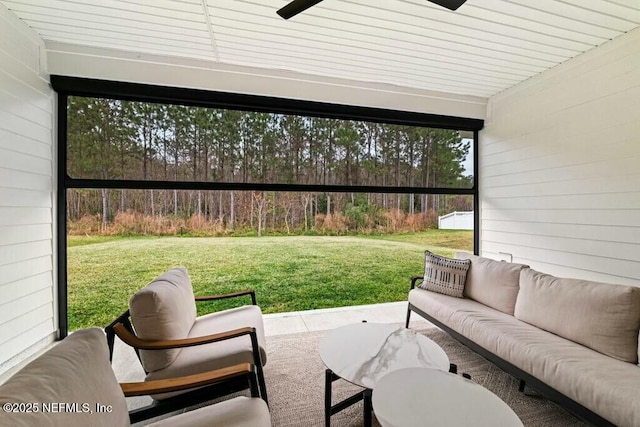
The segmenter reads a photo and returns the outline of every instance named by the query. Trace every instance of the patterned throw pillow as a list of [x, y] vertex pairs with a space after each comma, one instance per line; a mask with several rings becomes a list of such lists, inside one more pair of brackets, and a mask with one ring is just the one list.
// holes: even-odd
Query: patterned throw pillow
[[471, 260], [452, 259], [436, 255], [428, 251], [425, 251], [425, 270], [423, 282], [419, 286], [420, 288], [447, 295], [462, 298], [468, 270], [471, 264]]

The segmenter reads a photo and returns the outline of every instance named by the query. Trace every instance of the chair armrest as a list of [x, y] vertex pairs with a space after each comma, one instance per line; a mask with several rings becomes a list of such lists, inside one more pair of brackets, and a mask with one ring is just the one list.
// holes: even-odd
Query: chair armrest
[[218, 300], [237, 297], [247, 295], [251, 295], [252, 305], [256, 305], [255, 291], [252, 289], [245, 290], [226, 294], [206, 296], [196, 296], [195, 299], [196, 302], [205, 301], [209, 301]]
[[421, 276], [413, 276], [411, 279], [411, 285], [410, 289], [414, 289], [415, 287], [415, 285], [418, 280], [421, 280], [425, 277]]
[[233, 366], [219, 369], [193, 375], [151, 381], [128, 383], [120, 383], [121, 389], [126, 397], [172, 392], [210, 385], [236, 377], [253, 374], [254, 370], [253, 365], [247, 363], [243, 363]]
[[173, 340], [151, 341], [144, 340], [139, 338], [126, 329], [122, 323], [117, 323], [113, 328], [115, 332], [122, 341], [131, 346], [138, 349], [153, 350], [188, 347], [217, 342], [245, 335], [256, 335], [255, 328], [251, 327], [246, 327], [220, 333], [198, 337]]

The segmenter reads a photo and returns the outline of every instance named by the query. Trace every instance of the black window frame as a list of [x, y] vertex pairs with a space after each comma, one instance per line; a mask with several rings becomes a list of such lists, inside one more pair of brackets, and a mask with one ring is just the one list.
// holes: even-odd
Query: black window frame
[[[68, 189], [75, 188], [210, 190], [315, 192], [336, 192], [474, 195], [474, 253], [478, 255], [479, 245], [478, 137], [485, 120], [413, 112], [263, 96], [195, 89], [52, 75], [50, 81], [57, 94], [57, 195], [56, 199], [57, 261], [57, 274], [58, 320], [60, 339], [68, 335], [66, 196]], [[218, 108], [281, 114], [292, 114], [317, 117], [436, 128], [473, 132], [473, 153], [474, 179], [472, 188], [407, 187], [297, 184], [210, 182], [188, 181], [155, 181], [108, 179], [80, 179], [70, 177], [67, 173], [67, 108], [69, 96], [76, 96], [171, 104], [199, 107]]]

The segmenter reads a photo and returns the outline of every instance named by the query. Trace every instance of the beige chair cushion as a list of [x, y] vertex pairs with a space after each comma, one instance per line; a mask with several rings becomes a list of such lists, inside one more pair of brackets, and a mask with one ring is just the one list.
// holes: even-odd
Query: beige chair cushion
[[[195, 374], [241, 363], [253, 363], [253, 356], [250, 336], [246, 335], [228, 340], [209, 344], [184, 348], [178, 355], [172, 364], [163, 369], [151, 372], [147, 375], [146, 380], [155, 380]], [[250, 305], [227, 310], [198, 317], [188, 335], [189, 338], [224, 332], [245, 327], [255, 327], [263, 365], [266, 363], [266, 342], [263, 323], [262, 313], [259, 307], [255, 305]], [[167, 393], [151, 396], [157, 399], [164, 399], [180, 393]]]
[[434, 254], [427, 250], [425, 253], [425, 270], [422, 283], [419, 286], [420, 288], [456, 297], [463, 298], [463, 295], [467, 274], [471, 261], [448, 258]]
[[409, 302], [484, 348], [544, 382], [560, 392], [619, 426], [637, 426], [640, 419], [640, 370], [635, 364], [620, 361], [543, 330], [469, 299], [460, 299], [418, 289], [409, 292]]
[[[191, 282], [185, 268], [176, 268], [168, 271], [163, 274], [132, 296], [129, 304], [131, 319], [138, 337], [147, 340], [161, 340], [182, 339], [187, 337], [194, 323], [196, 316], [196, 306]], [[165, 368], [172, 363], [181, 351], [181, 349], [169, 349], [167, 350], [141, 350], [140, 354], [145, 371], [151, 372]]]
[[520, 270], [526, 266], [521, 264], [504, 262], [476, 256], [465, 252], [459, 252], [455, 254], [457, 259], [467, 259], [471, 260], [471, 265], [467, 274], [466, 283], [464, 293], [465, 296], [502, 312], [513, 315], [519, 288]]
[[583, 280], [559, 278], [530, 269], [525, 269], [521, 272], [520, 291], [515, 310], [515, 317], [523, 321], [568, 339], [584, 345], [594, 350], [623, 361], [634, 363], [638, 363], [638, 332], [640, 328], [640, 288], [587, 281]]
[[208, 427], [212, 426], [229, 427], [271, 427], [271, 421], [268, 408], [264, 400], [257, 398], [250, 398], [241, 396], [192, 411], [165, 419], [149, 425], [149, 427]]
[[[0, 405], [7, 403], [36, 403], [40, 404], [38, 413], [10, 413], [0, 412], [0, 426], [102, 426], [109, 427], [130, 425], [126, 402], [109, 362], [109, 354], [104, 333], [98, 328], [75, 331], [51, 349], [30, 363], [0, 386]], [[78, 404], [78, 412], [52, 412], [44, 413], [43, 403]], [[111, 405], [111, 412], [97, 413], [96, 404]], [[94, 413], [81, 412], [86, 409]]]

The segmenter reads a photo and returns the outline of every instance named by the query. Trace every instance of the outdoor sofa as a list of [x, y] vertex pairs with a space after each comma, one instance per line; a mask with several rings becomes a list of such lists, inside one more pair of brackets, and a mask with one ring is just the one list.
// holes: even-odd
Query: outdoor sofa
[[[595, 425], [640, 426], [640, 377], [638, 337], [640, 326], [640, 288], [572, 279], [559, 278], [533, 270], [524, 265], [497, 261], [464, 253], [457, 253], [456, 258], [469, 265], [459, 296], [446, 295], [451, 291], [434, 288], [427, 283], [433, 275], [427, 254], [426, 275], [412, 278], [408, 299], [407, 328], [411, 312], [416, 312], [520, 380], [520, 390], [524, 391], [525, 384], [559, 403], [584, 420]], [[420, 287], [431, 287], [439, 292], [427, 290]]]

